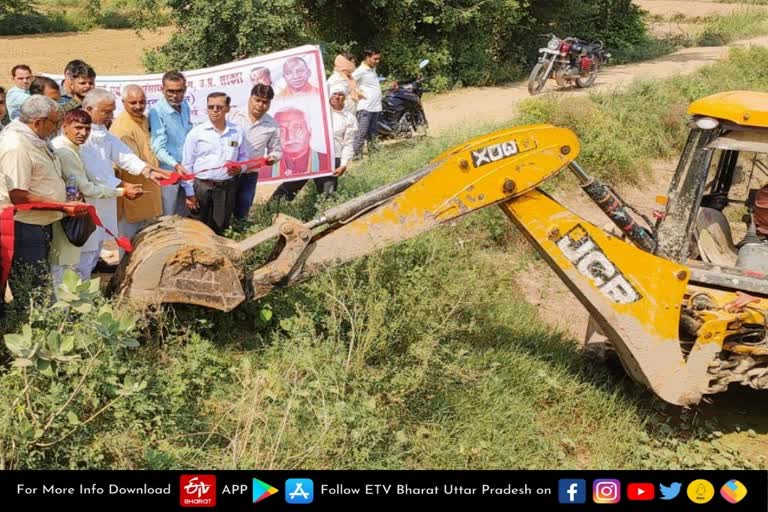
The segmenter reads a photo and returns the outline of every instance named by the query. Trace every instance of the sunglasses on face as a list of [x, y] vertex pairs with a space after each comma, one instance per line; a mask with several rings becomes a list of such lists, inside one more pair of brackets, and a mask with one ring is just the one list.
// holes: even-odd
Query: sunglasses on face
[[218, 105], [208, 105], [207, 108], [212, 111], [221, 111], [226, 109], [226, 106]]

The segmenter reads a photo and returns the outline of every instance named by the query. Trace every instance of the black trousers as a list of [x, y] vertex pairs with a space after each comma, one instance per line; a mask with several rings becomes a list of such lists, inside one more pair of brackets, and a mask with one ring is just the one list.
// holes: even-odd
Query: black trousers
[[218, 235], [223, 235], [230, 223], [237, 199], [238, 176], [224, 181], [216, 181], [195, 179], [194, 184], [195, 194], [199, 204], [198, 210], [192, 217], [205, 223]]
[[[271, 197], [271, 199], [285, 199], [288, 201], [292, 201], [298, 193], [306, 184], [309, 180], [295, 180], [297, 181], [284, 182], [280, 184]], [[326, 176], [312, 179], [317, 189], [318, 193], [325, 195], [335, 192], [337, 188], [338, 180], [337, 176]], [[341, 162], [340, 158], [336, 158], [334, 169], [339, 167]]]
[[[15, 284], [27, 280], [30, 284], [34, 283], [35, 288], [46, 283], [46, 279], [42, 278], [47, 267], [47, 263], [52, 237], [52, 229], [50, 225], [42, 226], [24, 223], [16, 221], [14, 225], [14, 252], [9, 279], [9, 284], [13, 290]], [[0, 288], [0, 319], [4, 316], [5, 303], [4, 298], [5, 290]], [[30, 279], [34, 275], [37, 279]]]

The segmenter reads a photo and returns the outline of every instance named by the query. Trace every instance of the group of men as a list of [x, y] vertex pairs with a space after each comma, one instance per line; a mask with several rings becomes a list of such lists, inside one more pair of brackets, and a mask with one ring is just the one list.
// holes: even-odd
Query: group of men
[[[233, 217], [246, 218], [254, 199], [260, 165], [283, 165], [300, 169], [315, 157], [309, 145], [310, 128], [300, 110], [282, 109], [277, 120], [267, 113], [275, 96], [268, 73], [256, 72], [259, 81], [252, 87], [246, 109], [231, 111], [230, 98], [225, 92], [213, 92], [206, 97], [207, 120], [193, 127], [184, 74], [172, 70], [162, 76], [162, 98], [147, 111], [146, 92], [138, 85], [126, 85], [121, 92], [123, 111], [115, 118], [118, 98], [109, 91], [95, 87], [96, 72], [86, 63], [77, 59], [67, 64], [61, 84], [45, 76], [35, 76], [29, 66], [19, 64], [11, 70], [14, 85], [6, 92], [0, 89], [0, 118], [9, 117], [11, 122], [0, 131], [0, 210], [15, 207], [13, 269], [20, 265], [49, 263], [55, 284], [61, 282], [65, 268], [73, 269], [86, 280], [100, 263], [99, 256], [108, 231], [130, 238], [158, 216], [175, 214], [199, 219], [221, 236], [227, 229]], [[381, 53], [368, 51], [359, 70], [336, 69], [328, 82], [336, 159], [333, 176], [316, 179], [318, 190], [325, 193], [335, 190], [337, 182], [362, 142], [381, 107], [381, 93], [377, 79], [376, 90], [369, 89], [370, 74]], [[85, 215], [85, 202], [94, 206], [106, 230], [99, 228], [82, 247], [73, 246], [59, 221], [65, 216]], [[302, 59], [287, 60], [283, 70], [287, 86], [280, 95], [294, 94], [307, 86], [308, 69]], [[292, 199], [308, 180], [283, 182], [272, 197]], [[60, 206], [52, 209], [24, 209], [25, 203], [47, 203]], [[77, 186], [78, 197], [66, 196], [71, 186]], [[338, 73], [344, 80], [333, 80]]]

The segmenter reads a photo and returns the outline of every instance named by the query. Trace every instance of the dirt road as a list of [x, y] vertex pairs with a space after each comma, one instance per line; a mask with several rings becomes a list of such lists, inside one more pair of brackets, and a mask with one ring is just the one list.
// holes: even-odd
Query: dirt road
[[[468, 123], [476, 124], [483, 123], [502, 122], [513, 117], [519, 101], [530, 98], [525, 81], [496, 87], [473, 87], [456, 90], [430, 98], [425, 101], [425, 110], [433, 133], [438, 133], [456, 126]], [[624, 85], [638, 78], [663, 78], [691, 73], [706, 65], [712, 64], [724, 58], [732, 47], [762, 46], [768, 48], [768, 35], [737, 42], [727, 46], [687, 48], [666, 56], [650, 61], [606, 68], [599, 76], [596, 85], [588, 90], [569, 90], [557, 93], [553, 80], [548, 84], [545, 93], [554, 94], [585, 94], [592, 90], [606, 89]], [[679, 3], [677, 2], [646, 2], [650, 3]], [[700, 4], [704, 2], [681, 2]]]

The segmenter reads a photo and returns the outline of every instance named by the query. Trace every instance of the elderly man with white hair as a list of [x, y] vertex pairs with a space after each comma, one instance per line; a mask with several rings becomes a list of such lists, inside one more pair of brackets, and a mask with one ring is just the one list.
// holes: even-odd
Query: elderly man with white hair
[[[19, 206], [28, 203], [44, 202], [71, 206], [63, 209], [67, 214], [74, 215], [74, 207], [83, 203], [66, 203], [66, 190], [59, 161], [46, 141], [59, 128], [60, 114], [57, 103], [48, 97], [36, 95], [27, 99], [21, 106], [19, 117], [10, 123], [0, 138], [0, 210], [13, 205]], [[21, 264], [43, 264], [47, 261], [52, 235], [52, 224], [60, 220], [64, 214], [60, 211], [38, 210], [17, 211], [14, 220], [15, 234], [13, 259], [11, 263], [15, 269]], [[0, 317], [3, 309], [2, 291], [0, 289]], [[40, 278], [36, 283], [45, 282]]]
[[[122, 182], [115, 174], [113, 165], [133, 175], [141, 175], [153, 180], [169, 177], [168, 172], [148, 164], [137, 156], [126, 144], [107, 130], [111, 123], [116, 106], [116, 97], [105, 89], [97, 88], [87, 93], [83, 100], [82, 107], [92, 118], [92, 128], [89, 138], [80, 148], [80, 156], [91, 181], [104, 186], [115, 188]], [[79, 268], [87, 272], [93, 270], [97, 264], [106, 233], [100, 226], [82, 248], [81, 258]], [[118, 233], [117, 203], [115, 198], [86, 197], [87, 202], [94, 204], [104, 226], [114, 233]]]

